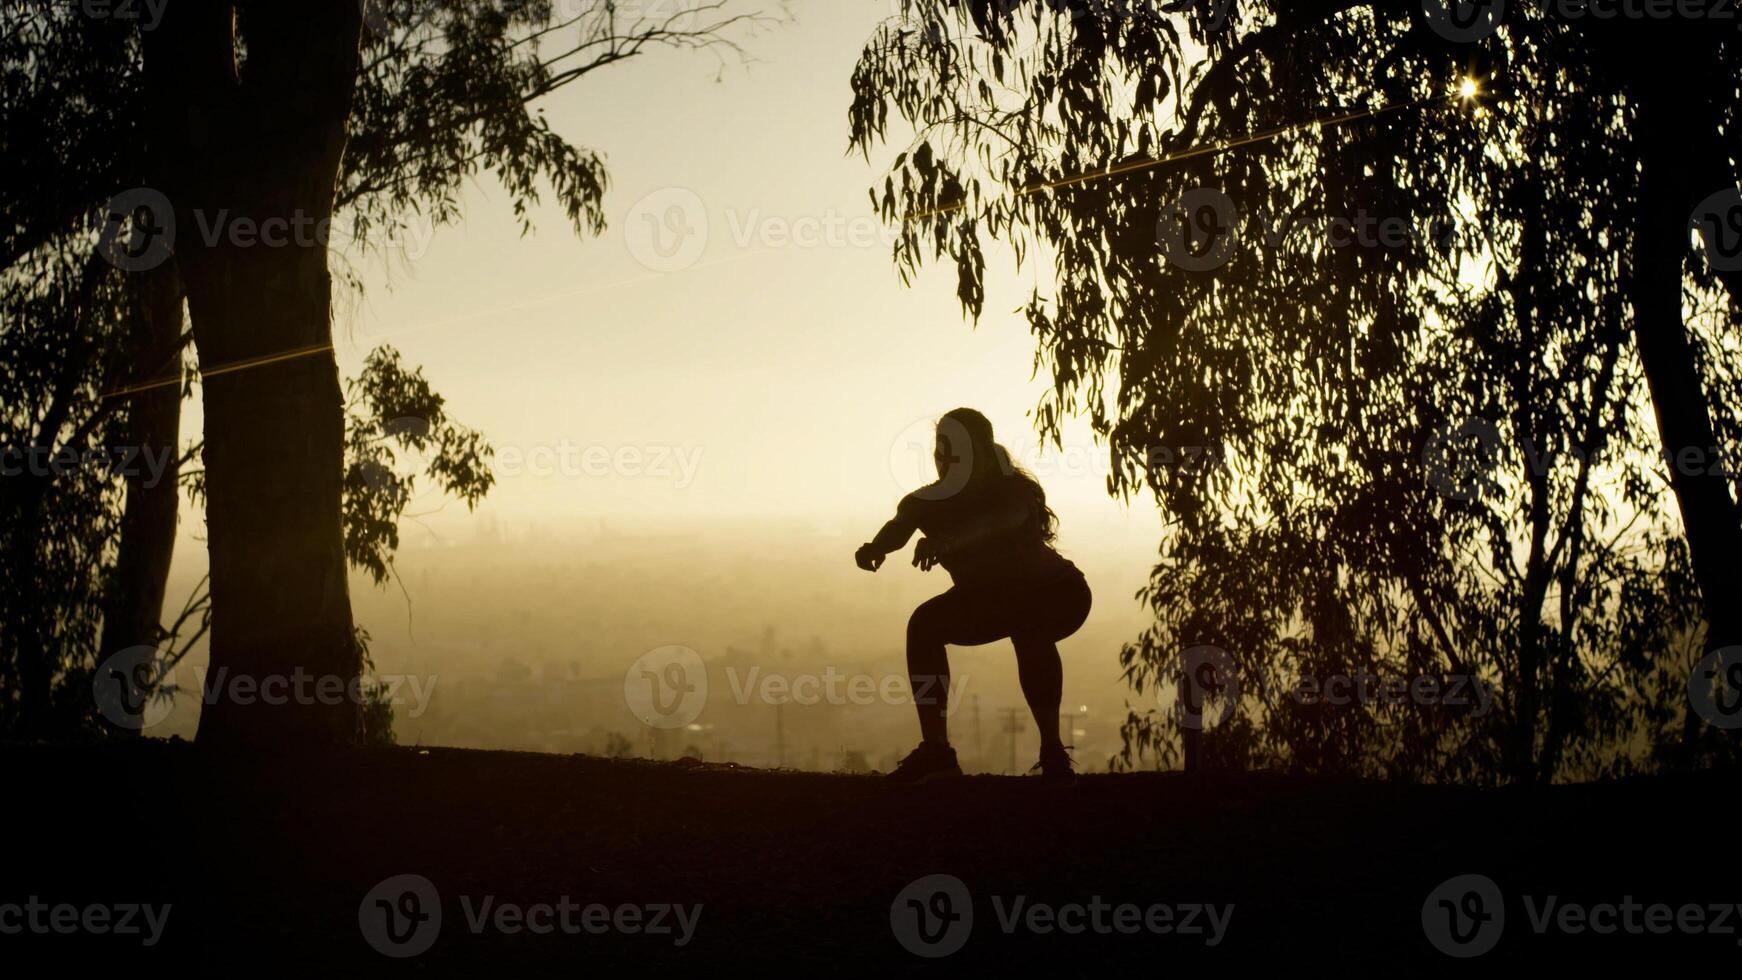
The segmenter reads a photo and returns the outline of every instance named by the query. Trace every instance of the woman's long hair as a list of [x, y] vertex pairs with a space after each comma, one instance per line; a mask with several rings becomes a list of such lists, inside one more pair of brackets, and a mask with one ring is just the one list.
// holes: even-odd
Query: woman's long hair
[[961, 407], [945, 413], [937, 424], [936, 434], [949, 447], [954, 463], [948, 475], [940, 474], [940, 484], [950, 487], [951, 492], [978, 493], [1004, 480], [1013, 480], [1034, 499], [1038, 510], [1042, 540], [1050, 542], [1056, 538], [1057, 516], [1047, 504], [1044, 489], [1030, 473], [1015, 464], [1006, 448], [994, 441], [992, 424], [983, 414], [971, 408]]

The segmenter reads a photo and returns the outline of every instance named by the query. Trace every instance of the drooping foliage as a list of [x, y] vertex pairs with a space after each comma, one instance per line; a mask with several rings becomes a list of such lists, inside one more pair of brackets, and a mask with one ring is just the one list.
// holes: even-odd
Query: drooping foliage
[[[1053, 386], [1034, 412], [1039, 432], [1056, 439], [1067, 414], [1086, 414], [1112, 454], [1111, 493], [1153, 495], [1169, 520], [1152, 580], [1140, 595], [1156, 621], [1120, 654], [1138, 701], [1125, 724], [1122, 765], [1177, 761], [1181, 744], [1200, 738], [1205, 761], [1469, 782], [1545, 779], [1736, 757], [1736, 743], [1688, 713], [1687, 672], [1700, 653], [1700, 604], [1630, 329], [1638, 148], [1627, 94], [1603, 39], [1536, 9], [1519, 10], [1476, 45], [1445, 37], [1413, 2], [1135, 4], [911, 0], [871, 38], [853, 75], [852, 145], [908, 141], [871, 199], [886, 219], [903, 223], [893, 258], [904, 279], [930, 261], [954, 266], [965, 312], [981, 316], [989, 254], [1000, 248], [1048, 273], [1023, 312]], [[1738, 310], [1695, 249], [1687, 250], [1687, 323], [1719, 441], [1704, 466], [1742, 449]], [[1424, 691], [1480, 682], [1494, 702], [1458, 707], [1426, 693], [1336, 706], [1300, 687], [1360, 675], [1420, 682]], [[1686, 92], [1721, 121], [1707, 139], [1732, 148], [1719, 162], [1735, 174], [1736, 71], [1721, 89]], [[1181, 651], [1196, 644], [1224, 650], [1238, 684], [1239, 707], [1223, 720], [1213, 695], [1234, 689], [1225, 673], [1186, 678]], [[1176, 706], [1176, 691], [1199, 695], [1210, 680], [1209, 730]], [[1709, 53], [1736, 65], [1733, 38]]]

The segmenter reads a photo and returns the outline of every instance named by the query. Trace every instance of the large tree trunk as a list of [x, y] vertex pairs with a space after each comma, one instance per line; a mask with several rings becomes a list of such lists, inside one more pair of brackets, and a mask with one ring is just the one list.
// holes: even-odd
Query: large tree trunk
[[[134, 282], [137, 299], [129, 315], [133, 323], [128, 340], [137, 374], [129, 380], [135, 384], [159, 384], [127, 395], [127, 444], [140, 450], [133, 471], [126, 476], [126, 497], [118, 539], [114, 584], [105, 612], [98, 658], [105, 658], [133, 646], [157, 646], [163, 638], [162, 610], [170, 565], [173, 557], [179, 500], [179, 429], [182, 395], [181, 343], [184, 295], [173, 263], [138, 275]], [[162, 459], [161, 471], [152, 463]]]
[[[198, 738], [203, 744], [295, 746], [351, 742], [359, 733], [360, 709], [353, 695], [361, 666], [349, 606], [340, 509], [343, 438], [341, 391], [331, 344], [331, 285], [322, 233], [331, 214], [358, 62], [360, 12], [355, 0], [307, 0], [301, 3], [250, 5], [245, 12], [246, 61], [238, 72], [230, 7], [221, 3], [171, 5], [158, 29], [147, 34], [146, 74], [159, 184], [175, 206], [177, 249], [201, 368], [205, 415], [204, 459], [211, 582], [211, 666]], [[276, 244], [265, 240], [279, 222]]]
[[1696, 168], [1710, 162], [1690, 160], [1689, 136], [1712, 122], [1703, 103], [1716, 80], [1700, 55], [1691, 54], [1677, 62], [1685, 69], [1673, 71], [1648, 57], [1641, 60], [1633, 92], [1638, 97], [1635, 127], [1640, 155], [1640, 177], [1630, 290], [1636, 344], [1648, 381], [1665, 458], [1687, 536], [1694, 572], [1700, 586], [1708, 626], [1707, 649], [1742, 643], [1742, 572], [1735, 559], [1742, 551], [1742, 515], [1729, 487], [1705, 390], [1683, 316], [1684, 262], [1690, 254], [1689, 220], [1694, 204], [1717, 188], [1702, 188]]

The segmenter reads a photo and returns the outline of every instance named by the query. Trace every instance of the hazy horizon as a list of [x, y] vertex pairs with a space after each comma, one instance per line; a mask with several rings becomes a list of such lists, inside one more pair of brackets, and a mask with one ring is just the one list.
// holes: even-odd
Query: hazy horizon
[[[1135, 637], [1148, 618], [1132, 598], [1153, 565], [1161, 527], [1152, 501], [1116, 502], [1106, 495], [1107, 451], [1074, 419], [1062, 447], [1042, 452], [1026, 414], [1046, 385], [1033, 376], [1034, 341], [1018, 311], [1036, 280], [997, 252], [989, 255], [987, 314], [975, 325], [962, 319], [952, 270], [936, 268], [904, 287], [866, 193], [899, 147], [870, 162], [846, 155], [849, 70], [888, 3], [797, 5], [795, 22], [744, 39], [754, 64], [718, 66], [704, 54], [659, 52], [614, 67], [607, 100], [583, 83], [542, 102], [554, 130], [605, 155], [612, 182], [603, 202], [611, 225], [600, 237], [577, 236], [556, 207], [534, 209], [535, 232], [523, 238], [502, 191], [488, 180], [470, 184], [460, 225], [412, 229], [384, 252], [334, 255], [360, 273], [364, 294], [336, 294], [336, 348], [343, 376], [352, 377], [377, 344], [390, 343], [445, 396], [448, 414], [494, 444], [496, 485], [475, 513], [425, 488], [402, 520], [396, 582], [351, 581], [356, 622], [370, 631], [379, 673], [434, 672], [456, 692], [494, 677], [502, 663], [583, 663], [588, 675], [608, 676], [648, 647], [681, 643], [710, 661], [761, 643], [766, 627], [799, 643], [804, 670], [851, 658], [897, 672], [907, 614], [949, 583], [942, 570], [922, 576], [901, 555], [874, 577], [852, 567], [852, 549], [872, 536], [901, 495], [930, 477], [930, 422], [958, 404], [983, 410], [1015, 457], [1040, 478], [1061, 521], [1060, 549], [1084, 568], [1096, 597], [1089, 624], [1063, 644], [1067, 703], [1095, 706], [1099, 742], [1117, 737], [1106, 713], [1119, 703], [1117, 644]], [[964, 654], [957, 672], [999, 707], [1022, 707], [1008, 642]], [[172, 615], [206, 569], [202, 514], [185, 503], [167, 604]], [[516, 734], [413, 721], [399, 714], [401, 740], [529, 747]], [[912, 740], [912, 707], [880, 705], [862, 722], [888, 751]], [[576, 637], [573, 611], [623, 581], [642, 586], [588, 614], [589, 638]], [[183, 419], [183, 441], [197, 437], [202, 418], [197, 396]], [[511, 617], [481, 599], [506, 580]], [[689, 536], [695, 554], [674, 560], [670, 536]], [[165, 729], [191, 736], [192, 717], [181, 710]]]

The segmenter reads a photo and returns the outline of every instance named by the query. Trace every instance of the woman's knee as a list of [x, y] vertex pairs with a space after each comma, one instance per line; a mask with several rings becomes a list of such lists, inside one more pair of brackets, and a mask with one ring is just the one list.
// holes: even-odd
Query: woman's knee
[[1026, 634], [1011, 638], [1019, 667], [1030, 668], [1034, 667], [1045, 668], [1056, 665], [1063, 666], [1056, 643], [1044, 634]]
[[916, 645], [929, 646], [943, 644], [946, 627], [946, 616], [935, 599], [921, 604], [911, 613], [907, 626], [907, 636], [910, 647]]

